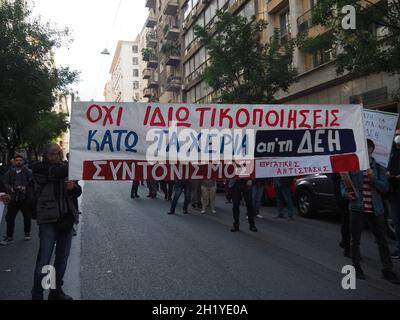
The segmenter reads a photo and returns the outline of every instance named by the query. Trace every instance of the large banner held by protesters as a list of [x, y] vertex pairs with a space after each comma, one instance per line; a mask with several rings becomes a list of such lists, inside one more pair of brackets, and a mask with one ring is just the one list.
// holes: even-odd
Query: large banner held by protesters
[[373, 155], [374, 159], [380, 164], [387, 169], [389, 163], [395, 132], [397, 126], [398, 120], [398, 114], [379, 111], [373, 110], [364, 110], [365, 131], [366, 137], [374, 141], [375, 147]]
[[241, 177], [254, 178], [304, 175], [314, 173], [326, 173], [347, 171], [364, 170], [369, 166], [364, 132], [363, 109], [361, 105], [216, 105], [182, 104], [176, 105], [153, 103], [123, 103], [79, 102], [72, 105], [70, 159], [70, 180], [132, 180], [225, 179]]

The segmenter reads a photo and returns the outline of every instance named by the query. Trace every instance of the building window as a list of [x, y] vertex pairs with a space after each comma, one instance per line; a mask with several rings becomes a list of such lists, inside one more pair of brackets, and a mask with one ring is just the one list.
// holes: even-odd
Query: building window
[[133, 45], [132, 48], [132, 52], [134, 53], [138, 53], [138, 46], [137, 45]]
[[314, 68], [326, 63], [327, 63], [334, 59], [334, 49], [322, 50], [323, 49], [313, 52], [313, 64]]
[[283, 37], [287, 36], [290, 32], [290, 23], [289, 10], [287, 7], [286, 11], [285, 11], [279, 15], [280, 27], [280, 36]]
[[139, 89], [139, 81], [134, 81], [133, 84], [133, 89]]
[[139, 69], [133, 69], [133, 77], [139, 77]]
[[138, 65], [138, 58], [137, 57], [133, 57], [133, 65]]

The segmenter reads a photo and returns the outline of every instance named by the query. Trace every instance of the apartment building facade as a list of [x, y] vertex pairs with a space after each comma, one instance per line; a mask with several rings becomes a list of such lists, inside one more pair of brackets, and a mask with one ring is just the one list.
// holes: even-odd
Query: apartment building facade
[[177, 103], [182, 102], [182, 66], [181, 62], [182, 50], [182, 41], [180, 36], [182, 23], [182, 14], [179, 8], [179, 4], [178, 0], [146, 0], [146, 5], [149, 9], [149, 14], [145, 24], [147, 29], [146, 40], [146, 46], [143, 51], [143, 59], [146, 63], [146, 67], [143, 71], [143, 77], [147, 82], [147, 86], [144, 91], [143, 95], [150, 101], [158, 101], [162, 103]]
[[[163, 102], [208, 103], [218, 101], [218, 96], [205, 82], [202, 77], [208, 58], [207, 52], [195, 37], [194, 28], [197, 24], [203, 27], [212, 26], [218, 9], [249, 18], [264, 19], [269, 23], [261, 41], [267, 42], [272, 36], [275, 29], [279, 30], [281, 41], [290, 37], [294, 38], [301, 32], [308, 31], [310, 36], [316, 36], [324, 31], [322, 27], [312, 23], [311, 10], [318, 0], [179, 0], [179, 9], [175, 9], [177, 0], [146, 0], [146, 6], [150, 8], [146, 26], [153, 40], [147, 41], [146, 47], [153, 50], [142, 76], [148, 80], [148, 86], [144, 89], [145, 95], [149, 100]], [[392, 112], [399, 112], [399, 106], [393, 97], [400, 86], [399, 75], [393, 76], [383, 73], [353, 79], [347, 74], [337, 76], [335, 68], [335, 49], [323, 51], [307, 52], [300, 47], [294, 50], [293, 63], [299, 73], [294, 84], [292, 84], [287, 92], [278, 92], [276, 97], [279, 103], [292, 104], [338, 104], [361, 103], [366, 107]], [[176, 45], [180, 45], [181, 56], [172, 57], [175, 61], [173, 66], [165, 66], [162, 47], [167, 40], [172, 40]], [[181, 85], [175, 87], [176, 91], [171, 94], [166, 88], [170, 74]]]
[[[137, 42], [133, 41], [121, 41], [119, 41], [114, 55], [110, 70], [111, 79], [108, 84], [106, 82], [104, 93], [106, 101], [109, 100], [117, 102], [136, 102], [140, 100], [139, 81], [141, 77], [141, 72], [139, 66], [139, 46]], [[111, 100], [110, 97], [110, 87], [111, 89]]]
[[[300, 47], [294, 51], [294, 64], [298, 70], [297, 82], [291, 85], [288, 92], [279, 92], [276, 97], [279, 103], [294, 104], [338, 104], [361, 103], [366, 107], [391, 112], [399, 112], [399, 104], [393, 97], [400, 87], [399, 75], [391, 76], [385, 73], [380, 73], [358, 78], [351, 77], [347, 74], [336, 75], [334, 60], [338, 50], [334, 48], [323, 51], [306, 52]], [[321, 26], [313, 24], [311, 13], [312, 7], [316, 4], [317, 0], [268, 0], [264, 5], [265, 18], [269, 23], [268, 36], [272, 35], [273, 27], [280, 29], [281, 37], [289, 36], [295, 37], [301, 32], [307, 31], [312, 38], [326, 31]], [[385, 31], [379, 27], [374, 30], [378, 35]]]
[[188, 103], [209, 103], [218, 100], [217, 94], [205, 83], [202, 76], [208, 59], [208, 53], [196, 37], [194, 30], [195, 26], [207, 27], [211, 26], [215, 21], [217, 10], [229, 11], [232, 14], [237, 14], [252, 19], [255, 15], [257, 18], [260, 7], [258, 0], [180, 0], [180, 7], [183, 12], [182, 34], [183, 44], [183, 56], [182, 60], [183, 66], [184, 90], [184, 101]]

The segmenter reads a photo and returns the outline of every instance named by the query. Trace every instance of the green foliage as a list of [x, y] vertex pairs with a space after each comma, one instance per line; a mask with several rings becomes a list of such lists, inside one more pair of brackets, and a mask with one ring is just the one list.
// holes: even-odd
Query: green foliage
[[[313, 38], [309, 37], [307, 33], [301, 34], [298, 39], [299, 44], [302, 50], [309, 51], [329, 48], [329, 47], [337, 49], [336, 68], [337, 73], [340, 74], [347, 72], [355, 76], [362, 76], [375, 73], [384, 72], [391, 74], [400, 73], [400, 0], [384, 0], [377, 3], [367, 0], [363, 1], [359, 0], [322, 0], [313, 8], [312, 15], [313, 24], [319, 24], [327, 30], [326, 34]], [[352, 5], [356, 10], [356, 30], [345, 30], [342, 26], [342, 21], [348, 12], [342, 13], [342, 8], [347, 5]], [[378, 27], [388, 34], [379, 36], [376, 32]]]
[[166, 55], [180, 55], [180, 49], [179, 45], [171, 41], [166, 41], [162, 46], [160, 51]]
[[51, 111], [49, 112], [44, 112], [40, 114], [38, 119], [33, 125], [29, 127], [25, 134], [24, 140], [28, 146], [30, 150], [38, 151], [45, 145], [50, 142], [53, 142], [64, 133], [67, 131], [69, 125], [68, 120], [68, 114]]
[[54, 105], [56, 98], [56, 93], [69, 93], [70, 85], [78, 79], [78, 73], [66, 67], [54, 68], [53, 55], [54, 49], [62, 46], [71, 41], [68, 29], [57, 30], [39, 20], [31, 18], [29, 9], [24, 5], [22, 0], [10, 1], [2, 1], [0, 7], [0, 115], [0, 133], [3, 143], [3, 147], [11, 153], [25, 142], [22, 138], [27, 136], [27, 130], [40, 119], [40, 115], [50, 111]]
[[147, 61], [147, 62], [155, 58], [155, 54], [153, 50], [150, 48], [143, 48], [142, 51], [142, 57], [143, 61]]
[[273, 103], [275, 94], [280, 90], [286, 91], [294, 80], [297, 71], [292, 67], [292, 62], [294, 41], [290, 39], [284, 43], [280, 43], [277, 29], [269, 44], [260, 43], [260, 34], [266, 29], [267, 25], [264, 21], [249, 20], [240, 16], [234, 16], [228, 13], [218, 12], [215, 27], [211, 30], [197, 26], [194, 31], [208, 51], [210, 59], [209, 64], [205, 69], [204, 76], [206, 83], [217, 92], [224, 103]]

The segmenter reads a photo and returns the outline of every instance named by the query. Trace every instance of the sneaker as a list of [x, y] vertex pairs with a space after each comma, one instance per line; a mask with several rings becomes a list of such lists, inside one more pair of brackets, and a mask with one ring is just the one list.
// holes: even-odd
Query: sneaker
[[176, 213], [172, 212], [168, 212], [167, 214], [170, 215], [174, 215]]
[[366, 278], [364, 273], [360, 265], [356, 266], [354, 266], [356, 273], [356, 278], [360, 280], [365, 280]]
[[203, 210], [199, 213], [204, 214], [205, 214], [205, 210]]
[[0, 243], [1, 246], [5, 246], [9, 245], [13, 243], [13, 238], [8, 237], [4, 237], [3, 241], [0, 242]]
[[74, 299], [70, 296], [64, 293], [62, 289], [60, 288], [61, 289], [50, 290], [50, 292], [48, 296], [48, 300], [55, 300], [70, 301]]
[[217, 213], [216, 210], [212, 210], [212, 213], [215, 214]]
[[74, 227], [72, 231], [74, 237], [77, 236], [77, 233]]
[[139, 198], [141, 197], [137, 194], [135, 194], [136, 199], [137, 198]]
[[398, 251], [396, 251], [392, 253], [391, 256], [392, 259], [400, 259], [400, 252]]
[[234, 226], [229, 230], [232, 232], [238, 232], [239, 231], [239, 227], [238, 226]]
[[400, 280], [397, 276], [393, 271], [385, 270], [386, 271], [382, 271], [382, 278], [388, 281], [393, 284], [400, 285]]
[[184, 210], [183, 213], [185, 214], [189, 214], [188, 210]]
[[31, 236], [28, 232], [26, 235], [25, 233], [24, 241], [30, 241], [31, 240]]
[[260, 219], [263, 219], [264, 217], [262, 215], [258, 214], [255, 216]]
[[284, 219], [284, 216], [280, 214], [277, 215], [273, 218], [278, 219]]

